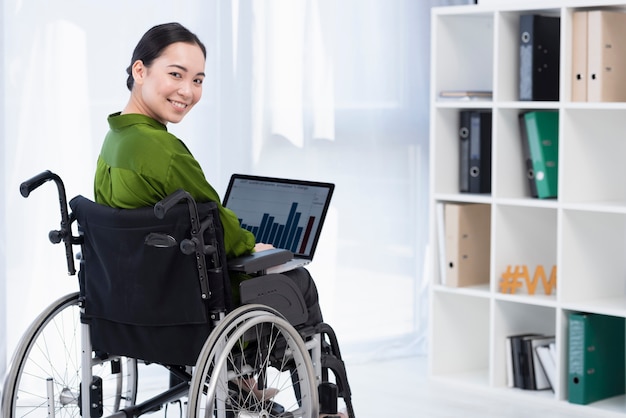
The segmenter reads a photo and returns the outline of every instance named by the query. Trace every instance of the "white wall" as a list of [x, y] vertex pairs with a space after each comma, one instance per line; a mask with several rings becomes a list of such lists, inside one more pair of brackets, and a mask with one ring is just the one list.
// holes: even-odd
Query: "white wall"
[[[0, 91], [5, 99], [0, 123], [3, 127], [0, 216], [3, 240], [0, 246], [0, 373], [21, 334], [37, 313], [58, 296], [77, 289], [76, 278], [66, 274], [62, 247], [49, 244], [46, 233], [58, 227], [59, 218], [54, 186], [47, 183], [25, 200], [18, 193], [19, 182], [47, 168], [63, 177], [69, 197], [80, 193], [92, 198], [92, 178], [100, 144], [107, 129], [106, 116], [123, 108], [128, 96], [125, 71], [137, 40], [151, 25], [168, 21], [179, 21], [197, 33], [209, 49], [203, 99], [181, 125], [168, 127], [189, 145], [216, 189], [222, 193], [232, 171], [335, 181], [337, 186], [331, 212], [311, 270], [318, 284], [325, 319], [336, 328], [346, 355], [358, 356], [359, 350], [377, 358], [397, 352], [423, 352], [423, 293], [421, 278], [427, 214], [427, 158], [428, 24], [430, 3], [410, 0], [373, 0], [363, 9], [361, 0], [306, 0], [306, 11], [318, 6], [331, 67], [335, 83], [334, 138], [319, 138], [311, 131], [306, 112], [304, 135], [300, 144], [276, 134], [275, 126], [265, 123], [277, 114], [272, 106], [257, 102], [267, 81], [257, 60], [262, 45], [256, 35], [270, 33], [260, 22], [271, 7], [282, 6], [281, 0], [247, 1], [190, 0], [172, 3], [161, 0], [111, 0], [107, 2], [4, 0], [1, 18], [5, 45], [0, 56], [0, 68], [4, 68]], [[372, 96], [394, 99], [386, 104], [372, 105]], [[378, 55], [389, 62], [376, 62]]]

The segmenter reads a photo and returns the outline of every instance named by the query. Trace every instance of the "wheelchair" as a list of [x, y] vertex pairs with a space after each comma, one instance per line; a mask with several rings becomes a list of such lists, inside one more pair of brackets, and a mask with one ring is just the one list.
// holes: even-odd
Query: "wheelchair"
[[[61, 177], [47, 170], [21, 184], [20, 191], [24, 197], [46, 182], [53, 181], [58, 189], [61, 217], [60, 229], [49, 233], [50, 242], [64, 244], [69, 275], [76, 275], [75, 259], [81, 263], [78, 273], [79, 291], [56, 300], [36, 318], [18, 344], [4, 381], [2, 399], [2, 417], [135, 417], [160, 410], [175, 402], [185, 406], [185, 413], [188, 418], [281, 417], [317, 418], [321, 413], [336, 414], [338, 398], [342, 398], [350, 418], [355, 418], [346, 371], [335, 333], [327, 323], [307, 324], [307, 311], [300, 290], [282, 274], [265, 274], [266, 269], [292, 257], [288, 250], [269, 250], [226, 261], [219, 215], [215, 203], [197, 203], [187, 192], [180, 190], [151, 207], [127, 210], [105, 207], [78, 195], [68, 203]], [[138, 365], [164, 367], [170, 378], [169, 386], [147, 398], [140, 393]], [[240, 284], [241, 304], [233, 304], [229, 274], [253, 276]]]

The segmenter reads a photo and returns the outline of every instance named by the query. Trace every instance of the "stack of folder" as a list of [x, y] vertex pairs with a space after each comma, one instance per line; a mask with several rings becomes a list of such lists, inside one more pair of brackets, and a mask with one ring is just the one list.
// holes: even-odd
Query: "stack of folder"
[[607, 102], [621, 102], [626, 101], [626, 13], [618, 11], [600, 10], [580, 10], [573, 13], [572, 42], [572, 101]]
[[541, 349], [546, 348], [549, 350], [550, 345], [554, 346], [555, 342], [555, 337], [538, 334], [520, 334], [508, 336], [506, 340], [507, 372], [508, 386], [528, 390], [543, 390], [553, 388], [555, 367], [551, 366], [547, 359], [542, 360], [540, 356]]

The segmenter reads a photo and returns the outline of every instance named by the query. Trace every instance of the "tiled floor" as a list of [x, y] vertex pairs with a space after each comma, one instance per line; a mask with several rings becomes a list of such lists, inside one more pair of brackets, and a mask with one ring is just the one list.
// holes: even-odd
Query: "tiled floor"
[[[377, 363], [347, 364], [356, 417], [361, 418], [484, 418], [571, 418], [626, 417], [626, 404], [623, 414], [600, 414], [597, 409], [573, 405], [548, 399], [534, 399], [530, 403], [527, 395], [504, 394], [496, 390], [471, 389], [467, 387], [427, 378], [427, 360], [424, 356], [383, 361]], [[176, 418], [180, 416], [178, 407], [171, 407], [166, 415], [164, 410], [150, 416]], [[166, 377], [156, 376], [159, 382], [165, 381]]]

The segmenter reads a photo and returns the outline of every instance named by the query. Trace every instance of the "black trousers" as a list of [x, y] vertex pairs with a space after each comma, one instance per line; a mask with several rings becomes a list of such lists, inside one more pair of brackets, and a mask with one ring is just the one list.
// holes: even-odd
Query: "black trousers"
[[313, 279], [309, 272], [305, 268], [301, 267], [287, 272], [281, 273], [293, 280], [302, 293], [308, 312], [308, 319], [304, 325], [315, 325], [323, 321], [321, 310], [319, 303], [319, 298], [317, 288]]
[[[319, 300], [317, 288], [313, 279], [308, 270], [301, 267], [281, 274], [291, 279], [302, 293], [308, 313], [308, 319], [302, 326], [312, 326], [318, 324], [323, 321]], [[243, 281], [250, 278], [250, 276], [243, 274], [231, 274], [230, 278], [233, 301], [237, 307], [240, 303], [239, 285]]]

